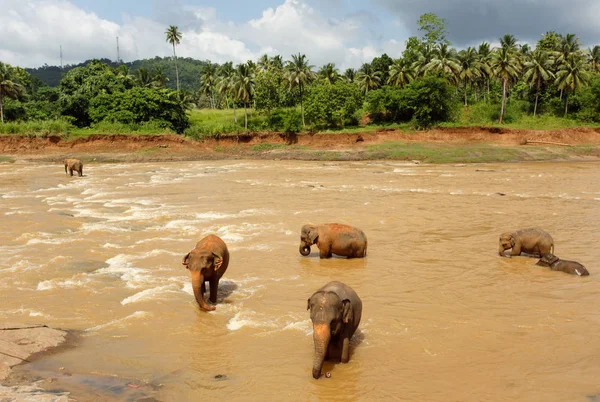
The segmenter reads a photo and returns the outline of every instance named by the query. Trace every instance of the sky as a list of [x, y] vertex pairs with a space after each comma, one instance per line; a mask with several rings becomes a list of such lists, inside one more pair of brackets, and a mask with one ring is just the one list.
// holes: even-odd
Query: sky
[[296, 0], [26, 0], [0, 0], [0, 61], [25, 67], [60, 64], [60, 49], [62, 45], [64, 64], [74, 64], [93, 58], [117, 59], [116, 38], [119, 37], [121, 60], [172, 56], [172, 48], [165, 40], [165, 30], [170, 25], [177, 25], [184, 36], [177, 50], [178, 56], [189, 57], [221, 63], [228, 61], [238, 63], [257, 59], [263, 54], [281, 54], [286, 60], [294, 53], [304, 53], [315, 67], [333, 61], [338, 68], [357, 67], [384, 53], [395, 58], [401, 56], [406, 39], [413, 35], [421, 37], [416, 22], [423, 13], [432, 12], [446, 20], [449, 40], [459, 49], [486, 41], [496, 45], [500, 36], [507, 33], [513, 34], [523, 43], [534, 44], [546, 31], [577, 34], [586, 48], [600, 43], [600, 0]]

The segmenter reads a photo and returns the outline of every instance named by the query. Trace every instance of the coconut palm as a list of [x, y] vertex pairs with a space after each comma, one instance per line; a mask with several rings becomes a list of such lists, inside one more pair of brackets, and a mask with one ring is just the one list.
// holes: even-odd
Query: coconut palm
[[590, 75], [587, 70], [589, 66], [584, 57], [573, 53], [569, 58], [562, 63], [556, 75], [555, 85], [556, 83], [560, 89], [566, 91], [565, 104], [565, 117], [567, 116], [568, 110], [569, 92], [575, 92], [580, 89], [590, 81]]
[[460, 66], [457, 60], [456, 50], [443, 43], [434, 48], [432, 60], [425, 66], [424, 71], [427, 72], [437, 72], [449, 76], [451, 80], [456, 81], [456, 80], [460, 73]]
[[268, 70], [272, 67], [271, 60], [267, 54], [264, 54], [264, 55], [260, 57], [257, 63], [260, 72], [264, 72]]
[[588, 60], [590, 64], [591, 71], [595, 72], [596, 73], [600, 73], [600, 45], [597, 45], [592, 48], [588, 50]]
[[166, 41], [172, 45], [173, 47], [174, 58], [176, 70], [176, 81], [177, 91], [180, 91], [178, 69], [176, 51], [176, 45], [179, 45], [182, 38], [182, 34], [179, 30], [177, 26], [171, 25], [165, 32], [166, 37]]
[[25, 90], [24, 86], [14, 80], [11, 74], [11, 67], [4, 63], [0, 62], [0, 119], [1, 123], [4, 123], [3, 105], [3, 101], [5, 97], [7, 98], [16, 99], [25, 94]]
[[281, 70], [283, 69], [283, 60], [281, 55], [275, 55], [277, 56], [273, 56], [270, 61], [271, 65], [274, 69]]
[[[556, 52], [555, 53], [555, 69], [557, 73], [563, 64], [567, 63], [568, 59], [572, 56], [577, 55], [581, 55], [579, 39], [575, 34], [568, 34], [565, 36], [560, 36]], [[560, 89], [560, 98], [562, 101], [563, 93], [564, 89]]]
[[381, 79], [382, 73], [374, 69], [370, 63], [364, 63], [361, 67], [356, 76], [356, 81], [365, 95], [371, 90], [379, 88], [381, 84]]
[[339, 72], [334, 63], [328, 63], [320, 68], [318, 72], [318, 76], [325, 82], [330, 83], [328, 84], [333, 84], [338, 80], [339, 76]]
[[209, 99], [211, 103], [211, 108], [215, 109], [214, 94], [217, 83], [216, 66], [211, 63], [207, 63], [203, 69], [202, 74], [200, 78], [200, 88], [201, 92], [205, 94]]
[[165, 88], [166, 84], [169, 80], [168, 76], [163, 71], [162, 67], [158, 66], [153, 69], [151, 74], [153, 78], [154, 86], [158, 87], [159, 88]]
[[247, 106], [251, 103], [255, 87], [255, 70], [254, 66], [247, 63], [237, 65], [234, 72], [232, 86], [235, 99], [243, 102], [245, 119], [245, 130], [247, 131], [248, 127]]
[[140, 67], [139, 69], [134, 72], [133, 77], [135, 84], [141, 87], [148, 88], [152, 87], [153, 85], [153, 81], [151, 73], [145, 68], [144, 67]]
[[296, 55], [292, 55], [292, 60], [287, 62], [286, 67], [286, 78], [290, 90], [299, 89], [300, 103], [303, 127], [305, 127], [305, 123], [303, 105], [303, 96], [305, 87], [311, 83], [315, 79], [315, 75], [312, 70], [315, 66], [309, 65], [305, 55], [299, 53]]
[[389, 68], [389, 73], [388, 84], [401, 87], [413, 81], [414, 79], [414, 71], [410, 63], [405, 59], [399, 58], [401, 59], [394, 60], [393, 64]]
[[421, 76], [425, 74], [425, 69], [428, 64], [433, 60], [434, 52], [434, 47], [428, 43], [423, 43], [420, 49], [416, 51], [416, 60], [412, 65], [414, 72], [415, 70], [416, 75]]
[[536, 93], [534, 111], [533, 115], [536, 116], [539, 96], [542, 84], [555, 77], [551, 70], [553, 60], [549, 52], [542, 49], [536, 49], [531, 55], [529, 59], [525, 62], [524, 67], [525, 73], [522, 79], [531, 86], [536, 86]]
[[[492, 76], [492, 70], [490, 65], [491, 59], [491, 48], [489, 42], [483, 42], [479, 45], [478, 50], [479, 64], [481, 72], [482, 82], [485, 87], [487, 87], [487, 94], [489, 97], [490, 87], [490, 80]], [[486, 96], [486, 92], [484, 88], [484, 101]]]
[[481, 66], [480, 66], [478, 53], [475, 48], [471, 47], [458, 53], [458, 62], [460, 69], [458, 76], [463, 83], [464, 89], [464, 94], [465, 108], [468, 108], [467, 98], [469, 82], [472, 82], [481, 75]]
[[506, 34], [504, 36], [500, 38], [501, 48], [513, 52], [517, 50], [518, 42], [514, 35]]
[[356, 74], [356, 70], [352, 68], [347, 68], [344, 72], [343, 76], [346, 81], [350, 83], [353, 83], [355, 79]]
[[[229, 96], [233, 96], [233, 84], [234, 70], [231, 62], [225, 62], [219, 69], [219, 73], [217, 85], [217, 89], [221, 95], [225, 95], [225, 100], [228, 109], [229, 107]], [[235, 103], [235, 98], [232, 103], [233, 107], [234, 122], [237, 128], [237, 121]]]
[[491, 67], [494, 75], [502, 80], [502, 96], [501, 111], [499, 121], [501, 125], [503, 118], [506, 108], [506, 102], [507, 88], [510, 80], [511, 80], [518, 76], [520, 67], [517, 57], [512, 49], [508, 47], [502, 47], [493, 52], [491, 58]]

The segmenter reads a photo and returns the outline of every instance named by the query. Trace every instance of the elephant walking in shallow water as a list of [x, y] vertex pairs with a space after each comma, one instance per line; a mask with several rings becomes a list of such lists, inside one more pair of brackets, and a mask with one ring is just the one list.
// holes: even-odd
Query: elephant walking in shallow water
[[312, 374], [316, 380], [320, 377], [323, 364], [326, 359], [337, 359], [346, 364], [349, 360], [349, 342], [359, 325], [362, 313], [362, 302], [354, 290], [341, 282], [334, 281], [327, 284], [315, 292], [308, 300], [307, 308], [310, 312], [311, 320], [313, 324], [313, 336], [315, 353]]
[[70, 176], [73, 176], [73, 172], [75, 171], [77, 172], [79, 177], [83, 177], [82, 168], [83, 170], [83, 165], [81, 161], [77, 159], [66, 159], [62, 162], [64, 163], [65, 171], [66, 174], [70, 174]]
[[554, 271], [561, 271], [570, 274], [581, 276], [588, 276], [589, 274], [588, 270], [581, 264], [575, 261], [563, 260], [552, 254], [545, 254], [536, 264], [536, 265], [548, 267]]
[[209, 306], [204, 299], [204, 294], [206, 290], [205, 283], [207, 280], [210, 285], [210, 295], [209, 300], [214, 304], [217, 300], [217, 293], [219, 281], [227, 269], [229, 261], [229, 253], [226, 245], [222, 239], [215, 235], [208, 235], [199, 241], [196, 245], [195, 249], [184, 256], [182, 263], [191, 273], [192, 277], [192, 285], [195, 298], [201, 308], [206, 311], [211, 311], [215, 310], [215, 306]]
[[320, 258], [331, 258], [333, 253], [334, 254], [351, 258], [361, 258], [366, 256], [367, 252], [367, 240], [366, 236], [362, 230], [347, 225], [335, 223], [317, 225], [309, 224], [303, 226], [301, 230], [301, 241], [299, 249], [300, 253], [304, 256], [310, 255], [310, 247], [315, 243], [320, 251]]
[[500, 235], [499, 242], [499, 255], [504, 257], [504, 251], [510, 249], [511, 249], [511, 256], [518, 256], [523, 252], [541, 257], [546, 254], [554, 252], [554, 243], [552, 237], [546, 232], [540, 229], [530, 228], [511, 232], [507, 232]]

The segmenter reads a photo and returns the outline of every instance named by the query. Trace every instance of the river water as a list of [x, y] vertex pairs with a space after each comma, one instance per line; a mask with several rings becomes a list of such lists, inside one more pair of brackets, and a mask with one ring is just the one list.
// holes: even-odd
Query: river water
[[[74, 390], [72, 396], [81, 400], [134, 400], [145, 396], [161, 400], [288, 400], [311, 401], [352, 400], [458, 401], [590, 401], [600, 392], [600, 326], [599, 302], [600, 163], [538, 163], [434, 166], [389, 162], [335, 163], [284, 161], [214, 161], [177, 163], [93, 164], [85, 166], [83, 178], [66, 177], [60, 165], [0, 164], [0, 322], [43, 323], [81, 333], [77, 346], [22, 367], [56, 379], [57, 388]], [[325, 364], [332, 377], [312, 380], [312, 329], [305, 301], [317, 289], [334, 278], [352, 286], [363, 300], [363, 315], [348, 364]], [[200, 312], [192, 294], [189, 273], [179, 262], [201, 237], [211, 232], [222, 237], [229, 247], [232, 259], [220, 285], [216, 312]], [[368, 258], [319, 260], [315, 245], [309, 258], [298, 253], [300, 227], [307, 222], [339, 222], [361, 227], [369, 239]], [[582, 262], [592, 275], [577, 277], [536, 266], [533, 257], [500, 258], [497, 253], [499, 233], [525, 227], [541, 227], [553, 235], [557, 256]]]

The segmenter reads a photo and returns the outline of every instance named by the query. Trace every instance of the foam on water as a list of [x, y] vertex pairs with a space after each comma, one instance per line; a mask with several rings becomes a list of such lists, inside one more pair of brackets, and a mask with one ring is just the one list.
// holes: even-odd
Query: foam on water
[[177, 285], [171, 284], [172, 285], [167, 285], [144, 290], [126, 298], [121, 301], [121, 305], [125, 305], [142, 301], [146, 301], [160, 299], [164, 295], [171, 293], [180, 293], [181, 291]]
[[138, 319], [150, 316], [151, 313], [144, 311], [136, 311], [134, 313], [122, 318], [110, 321], [104, 324], [97, 325], [93, 327], [84, 330], [88, 332], [97, 331], [109, 327], [115, 326], [122, 327], [126, 326], [127, 321], [134, 319]]
[[73, 277], [74, 278], [76, 277], [80, 279], [65, 279], [67, 280], [53, 279], [39, 282], [36, 289], [39, 291], [49, 290], [57, 288], [69, 289], [86, 287], [92, 282], [91, 278], [84, 274], [79, 274]]

